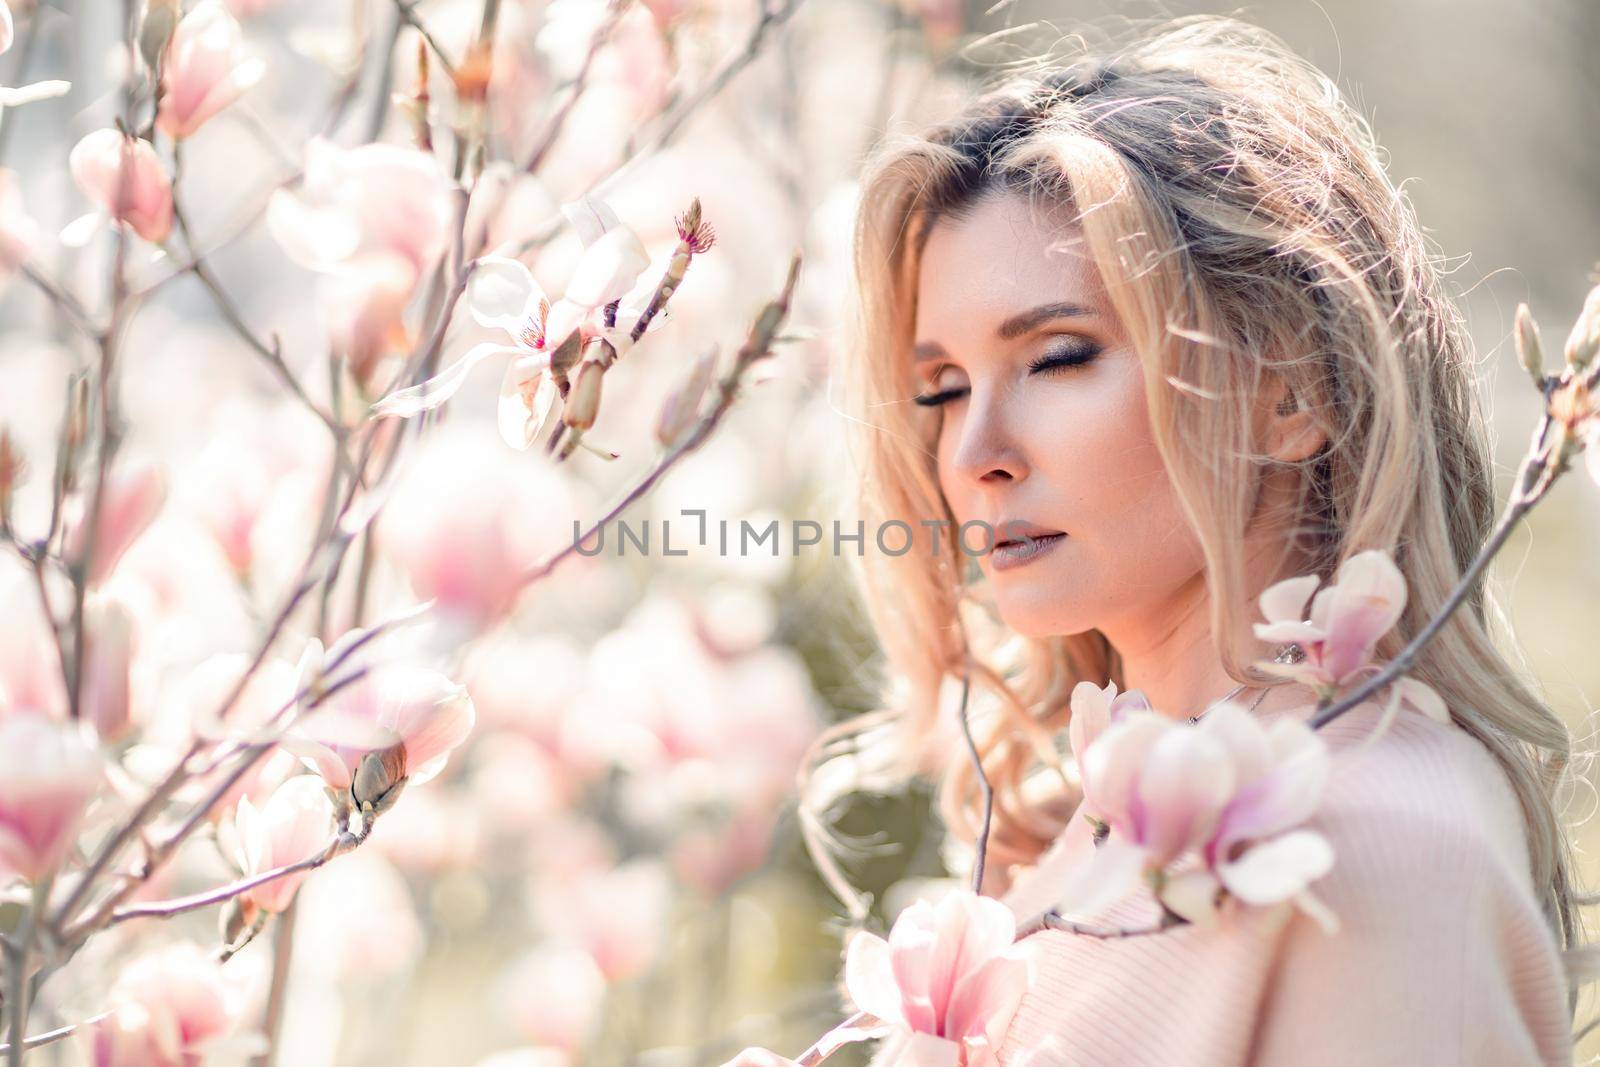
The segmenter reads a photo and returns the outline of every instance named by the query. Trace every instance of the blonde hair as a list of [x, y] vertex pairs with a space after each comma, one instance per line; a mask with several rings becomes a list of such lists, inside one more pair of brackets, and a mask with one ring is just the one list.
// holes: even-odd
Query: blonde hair
[[[927, 411], [907, 403], [916, 390], [910, 358], [920, 248], [931, 225], [994, 193], [1024, 192], [1076, 207], [1076, 225], [1143, 365], [1153, 435], [1204, 554], [1215, 635], [1248, 633], [1243, 546], [1262, 472], [1278, 461], [1253, 453], [1251, 412], [1266, 381], [1279, 378], [1328, 433], [1324, 449], [1294, 464], [1302, 486], [1291, 524], [1298, 547], [1325, 577], [1356, 552], [1377, 547], [1391, 553], [1410, 590], [1403, 617], [1375, 652], [1388, 660], [1433, 617], [1487, 538], [1496, 518], [1488, 435], [1475, 392], [1471, 343], [1408, 201], [1386, 176], [1371, 130], [1329, 79], [1267, 31], [1226, 17], [1178, 18], [1115, 49], [1044, 60], [988, 89], [955, 119], [880, 146], [863, 173], [855, 235], [856, 321], [840, 384], [859, 473], [857, 506], [869, 529], [889, 520], [952, 520], [939, 486]], [[1029, 863], [1060, 833], [1071, 807], [1022, 785], [1052, 754], [1070, 715], [1068, 695], [1079, 680], [1123, 683], [1117, 652], [1098, 631], [1037, 640], [1006, 631], [964, 590], [964, 560], [950, 537], [940, 553], [867, 554], [858, 565], [861, 592], [885, 658], [891, 690], [883, 709], [838, 725], [820, 740], [801, 780], [831, 761], [872, 759], [886, 782], [901, 774], [936, 778], [946, 828], [964, 846], [978, 834], [982, 788], [960, 735], [951, 744], [949, 681], [972, 673], [975, 744], [995, 795], [989, 864]], [[1506, 621], [1481, 583], [1418, 658], [1413, 673], [1441, 694], [1459, 727], [1481, 741], [1506, 772], [1525, 816], [1532, 874], [1552, 930], [1569, 949], [1579, 942], [1570, 839], [1555, 806], [1573, 747], [1568, 729], [1490, 641], [1490, 624]], [[809, 844], [824, 873], [839, 877], [815, 804], [801, 797]], [[1226, 671], [1239, 682], [1260, 682], [1231, 638], [1219, 639]]]

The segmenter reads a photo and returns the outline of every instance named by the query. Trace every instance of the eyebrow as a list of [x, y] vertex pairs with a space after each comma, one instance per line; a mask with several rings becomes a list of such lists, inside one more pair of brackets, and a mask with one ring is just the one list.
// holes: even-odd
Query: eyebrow
[[[1013, 316], [1000, 324], [996, 331], [997, 337], [1002, 340], [1013, 340], [1050, 321], [1060, 318], [1085, 317], [1091, 315], [1091, 311], [1082, 306], [1068, 302], [1055, 302], [1041, 305]], [[913, 347], [914, 361], [919, 362], [938, 357], [946, 354], [944, 347], [936, 341], [917, 342]]]

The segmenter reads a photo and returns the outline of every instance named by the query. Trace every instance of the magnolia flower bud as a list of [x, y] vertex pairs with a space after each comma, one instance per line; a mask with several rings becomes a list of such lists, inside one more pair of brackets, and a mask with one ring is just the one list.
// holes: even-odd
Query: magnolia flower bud
[[21, 481], [26, 469], [22, 454], [7, 430], [0, 429], [0, 529], [10, 524], [13, 498], [16, 487]]
[[1590, 290], [1583, 307], [1565, 344], [1565, 359], [1570, 366], [1580, 369], [1586, 367], [1600, 350], [1600, 285]]
[[569, 428], [580, 431], [589, 429], [593, 424], [598, 412], [604, 368], [595, 360], [585, 360], [579, 367], [563, 411], [563, 421]]
[[1518, 304], [1515, 320], [1515, 342], [1519, 360], [1536, 385], [1542, 389], [1544, 377], [1542, 349], [1538, 327], [1532, 316], [1527, 304]]
[[181, 15], [179, 0], [149, 0], [141, 22], [138, 44], [141, 56], [149, 69], [153, 72], [160, 71], [163, 55], [171, 39]]
[[672, 448], [695, 423], [707, 388], [711, 380], [717, 359], [717, 349], [713, 346], [699, 358], [686, 379], [667, 399], [661, 410], [656, 429], [656, 440], [665, 448]]
[[406, 765], [404, 744], [397, 744], [378, 752], [368, 752], [362, 757], [351, 785], [351, 795], [358, 809], [365, 813], [380, 814], [392, 807], [406, 782]]

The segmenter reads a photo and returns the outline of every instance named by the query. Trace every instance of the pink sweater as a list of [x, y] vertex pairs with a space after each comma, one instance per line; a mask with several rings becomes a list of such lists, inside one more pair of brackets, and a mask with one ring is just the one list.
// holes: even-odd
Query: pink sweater
[[[1153, 936], [1105, 940], [1047, 930], [1028, 939], [1037, 970], [998, 1055], [1001, 1066], [1286, 1064], [1305, 1066], [1571, 1064], [1572, 1054], [1566, 987], [1557, 941], [1544, 920], [1529, 876], [1525, 830], [1511, 786], [1487, 749], [1464, 732], [1403, 709], [1386, 734], [1365, 749], [1356, 747], [1378, 720], [1376, 703], [1350, 711], [1321, 731], [1334, 756], [1323, 808], [1312, 822], [1334, 845], [1335, 867], [1311, 889], [1341, 919], [1341, 932], [1328, 936], [1308, 915], [1288, 909], [1247, 909], [1228, 927], [1181, 926]], [[1004, 898], [1022, 922], [1051, 905], [1053, 886], [1094, 848], [1088, 821], [1077, 815], [1035, 865], [1019, 870]], [[1157, 915], [1147, 887], [1098, 916], [1073, 916], [1100, 925], [1147, 927]], [[1275, 713], [1310, 717], [1311, 705]]]

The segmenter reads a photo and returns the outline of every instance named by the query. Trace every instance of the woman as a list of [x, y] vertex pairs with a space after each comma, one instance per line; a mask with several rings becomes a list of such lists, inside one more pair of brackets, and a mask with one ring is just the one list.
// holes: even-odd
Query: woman
[[[846, 370], [866, 523], [925, 521], [915, 550], [866, 557], [863, 588], [896, 686], [889, 709], [828, 736], [890, 747], [901, 771], [938, 777], [947, 827], [963, 845], [977, 837], [982, 795], [948, 698], [951, 681], [971, 669], [973, 732], [995, 800], [983, 890], [1031, 916], [1093, 847], [1072, 783], [1054, 768], [1078, 682], [1140, 690], [1160, 712], [1187, 718], [1230, 696], [1257, 716], [1310, 715], [1311, 690], [1251, 666], [1279, 651], [1252, 636], [1260, 592], [1286, 576], [1333, 573], [1362, 549], [1383, 549], [1403, 574], [1409, 597], [1375, 657], [1388, 660], [1432, 618], [1486, 538], [1496, 516], [1486, 432], [1474, 392], [1469, 341], [1408, 203], [1384, 173], [1370, 130], [1322, 75], [1262, 29], [1212, 16], [1181, 19], [1109, 55], [1048, 64], [1012, 79], [925, 136], [885, 146], [864, 175], [856, 242], [860, 327]], [[1493, 602], [1480, 587], [1420, 656], [1412, 673], [1444, 698], [1449, 726], [1407, 709], [1370, 744], [1378, 705], [1365, 703], [1322, 730], [1335, 767], [1315, 820], [1337, 857], [1316, 892], [1341, 924], [1332, 935], [1304, 912], [1263, 911], [1227, 928], [1183, 926], [1152, 936], [1108, 940], [1048, 930], [1029, 939], [1037, 974], [998, 1050], [999, 1064], [1570, 1063], [1572, 1010], [1561, 951], [1579, 944], [1568, 838], [1552, 802], [1570, 757], [1570, 733], [1490, 643]], [[949, 532], [980, 521], [1023, 543], [982, 551], [977, 527], [963, 546]], [[1131, 897], [1102, 918], [1135, 927], [1152, 902]], [[790, 1063], [754, 1048], [731, 1064]]]

